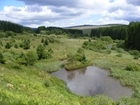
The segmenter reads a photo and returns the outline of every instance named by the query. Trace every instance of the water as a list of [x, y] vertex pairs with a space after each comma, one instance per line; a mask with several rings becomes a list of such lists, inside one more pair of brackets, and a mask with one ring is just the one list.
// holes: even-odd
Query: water
[[61, 69], [51, 74], [52, 75], [60, 79], [65, 81], [67, 86], [71, 91], [73, 93], [78, 94], [76, 95], [89, 96], [94, 96], [100, 94], [107, 96], [115, 100], [115, 101], [119, 99], [119, 98], [126, 97], [131, 97], [132, 93], [133, 93], [132, 90], [126, 87], [122, 86], [118, 80], [113, 78], [109, 76], [109, 72], [106, 70], [101, 69], [93, 66], [89, 66], [89, 67], [72, 71], [66, 71], [65, 69]]

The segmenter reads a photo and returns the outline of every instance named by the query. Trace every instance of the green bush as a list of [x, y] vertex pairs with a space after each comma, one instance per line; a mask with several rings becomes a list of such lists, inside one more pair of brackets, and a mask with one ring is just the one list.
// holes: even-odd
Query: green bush
[[23, 48], [26, 49], [30, 49], [30, 40], [28, 39], [26, 40], [24, 40], [23, 44]]
[[110, 42], [108, 43], [113, 43], [113, 41], [111, 37], [109, 36], [102, 36], [99, 38], [103, 41]]
[[8, 42], [7, 42], [5, 46], [6, 49], [10, 49], [12, 47], [12, 43]]
[[3, 55], [0, 51], [0, 63], [5, 64], [5, 60]]
[[10, 36], [14, 36], [14, 32], [10, 31], [6, 31], [6, 35], [7, 37]]
[[51, 54], [44, 49], [46, 48], [42, 45], [39, 45], [36, 50], [37, 52], [38, 57], [39, 61], [41, 59], [46, 59], [51, 58]]
[[1, 42], [0, 40], [0, 45], [3, 46], [2, 40]]
[[28, 65], [32, 65], [36, 62], [38, 58], [37, 54], [33, 51], [28, 51], [26, 55], [27, 56], [27, 60], [26, 64]]
[[48, 39], [45, 39], [44, 44], [44, 45], [48, 45], [49, 44]]
[[137, 50], [131, 50], [128, 52], [132, 55], [138, 56], [139, 55], [139, 51]]
[[17, 48], [18, 48], [18, 44], [15, 44], [14, 47]]
[[129, 71], [140, 71], [140, 67], [139, 66], [135, 64], [131, 64], [131, 65], [126, 66], [126, 70]]
[[115, 56], [120, 57], [124, 56], [122, 55], [124, 54], [118, 54]]
[[134, 59], [139, 59], [139, 56], [134, 56]]
[[21, 53], [17, 59], [17, 61], [20, 65], [21, 64], [27, 65], [27, 58], [26, 54], [22, 53]]

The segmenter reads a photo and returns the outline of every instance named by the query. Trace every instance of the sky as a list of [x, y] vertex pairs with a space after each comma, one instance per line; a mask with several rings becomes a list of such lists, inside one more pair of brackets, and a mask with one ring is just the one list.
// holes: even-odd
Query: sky
[[129, 24], [129, 22], [134, 21], [140, 21], [140, 0], [0, 0], [0, 20], [4, 20], [9, 21], [30, 27], [46, 26], [51, 26], [64, 27], [80, 25], [93, 25], [114, 24]]

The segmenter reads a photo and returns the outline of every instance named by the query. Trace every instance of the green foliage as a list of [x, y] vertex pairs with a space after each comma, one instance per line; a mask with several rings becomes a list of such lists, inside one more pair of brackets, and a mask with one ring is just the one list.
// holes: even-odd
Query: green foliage
[[17, 61], [17, 63], [27, 65], [27, 58], [26, 54], [22, 53], [18, 56]]
[[0, 40], [0, 45], [3, 46], [2, 40], [1, 42]]
[[132, 55], [139, 56], [139, 54], [140, 54], [138, 50], [131, 50], [128, 52]]
[[46, 59], [51, 58], [51, 54], [45, 50], [45, 47], [41, 45], [39, 45], [36, 50], [37, 52], [38, 57], [39, 61], [41, 59]]
[[75, 56], [76, 60], [77, 60], [81, 62], [85, 62], [86, 61], [86, 57], [84, 51], [84, 49], [83, 48], [79, 48], [77, 51], [76, 55]]
[[102, 36], [99, 40], [99, 38], [95, 41], [90, 42], [86, 41], [83, 43], [82, 47], [86, 49], [89, 49], [94, 51], [98, 51], [108, 49], [108, 46], [113, 43], [113, 40], [108, 36]]
[[44, 38], [42, 38], [41, 41], [41, 43], [44, 43]]
[[113, 43], [113, 41], [111, 37], [109, 36], [101, 36], [100, 38], [101, 40], [109, 43]]
[[95, 37], [95, 36], [99, 37], [104, 36], [109, 36], [113, 39], [119, 39], [120, 41], [120, 39], [124, 40], [125, 38], [125, 36], [127, 32], [127, 27], [125, 26], [117, 26], [115, 27], [108, 27], [102, 28], [92, 29], [91, 32], [90, 37]]
[[[20, 25], [10, 22], [6, 21], [1, 21], [0, 19], [0, 30], [7, 31], [10, 31], [10, 36], [11, 35], [11, 31], [18, 33], [22, 33], [23, 31], [23, 27]], [[9, 33], [9, 32], [8, 32], [8, 33]]]
[[130, 22], [128, 28], [128, 33], [126, 35], [125, 44], [126, 48], [130, 49], [139, 50], [140, 52], [140, 30], [139, 32], [140, 28], [140, 22]]
[[124, 48], [124, 41], [123, 40], [119, 40], [116, 45], [118, 48]]
[[131, 64], [131, 65], [126, 66], [126, 70], [129, 71], [140, 71], [140, 67], [139, 66], [135, 64]]
[[134, 59], [139, 59], [139, 56], [134, 56]]
[[2, 53], [0, 51], [0, 63], [5, 64], [5, 62], [6, 62]]
[[0, 30], [0, 38], [6, 37], [6, 33], [5, 32], [1, 32]]
[[139, 105], [140, 101], [139, 99], [131, 98], [122, 98], [115, 104], [118, 105]]
[[89, 42], [91, 42], [91, 39], [89, 39]]
[[6, 31], [6, 35], [7, 37], [10, 36], [14, 36], [14, 33], [11, 31]]
[[27, 39], [23, 41], [23, 48], [26, 49], [30, 49], [30, 41], [31, 40]]
[[122, 57], [123, 56], [120, 52], [120, 54], [115, 55], [118, 57]]
[[8, 42], [7, 42], [5, 46], [6, 49], [10, 49], [12, 47], [12, 43]]
[[45, 39], [44, 44], [47, 45], [49, 44], [48, 39]]
[[49, 54], [52, 54], [53, 52], [53, 50], [51, 48], [48, 50]]
[[16, 48], [18, 48], [18, 44], [17, 43], [13, 46]]
[[27, 63], [25, 64], [30, 65], [34, 65], [34, 64], [37, 60], [38, 58], [37, 54], [33, 51], [28, 51], [26, 55], [27, 57]]

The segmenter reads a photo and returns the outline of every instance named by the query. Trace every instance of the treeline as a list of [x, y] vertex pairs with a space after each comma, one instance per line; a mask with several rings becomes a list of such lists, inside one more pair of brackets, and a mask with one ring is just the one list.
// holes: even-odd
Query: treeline
[[9, 32], [7, 33], [11, 32], [18, 33], [23, 33], [25, 30], [25, 32], [34, 33], [34, 30], [32, 28], [23, 26], [18, 24], [7, 21], [4, 21], [0, 20], [0, 31], [7, 32], [5, 33]]
[[126, 48], [139, 50], [140, 52], [140, 22], [130, 22], [129, 26], [128, 27], [128, 31], [126, 35], [125, 44]]
[[46, 34], [50, 35], [51, 34], [60, 35], [67, 34], [71, 37], [77, 38], [75, 37], [80, 37], [84, 36], [83, 31], [82, 30], [74, 29], [68, 29], [57, 27], [50, 27], [40, 26], [36, 29], [36, 33], [42, 33], [40, 32], [45, 31]]
[[125, 36], [127, 32], [127, 26], [116, 26], [114, 27], [110, 27], [102, 28], [92, 29], [91, 32], [90, 37], [93, 37], [97, 36], [95, 37], [105, 36], [109, 36], [113, 39], [116, 40], [114, 39], [123, 40], [125, 39]]
[[22, 27], [21, 25], [10, 22], [6, 21], [1, 21], [0, 19], [0, 30], [5, 32], [6, 31], [11, 31], [17, 33], [22, 33], [24, 28], [23, 29], [23, 25]]

